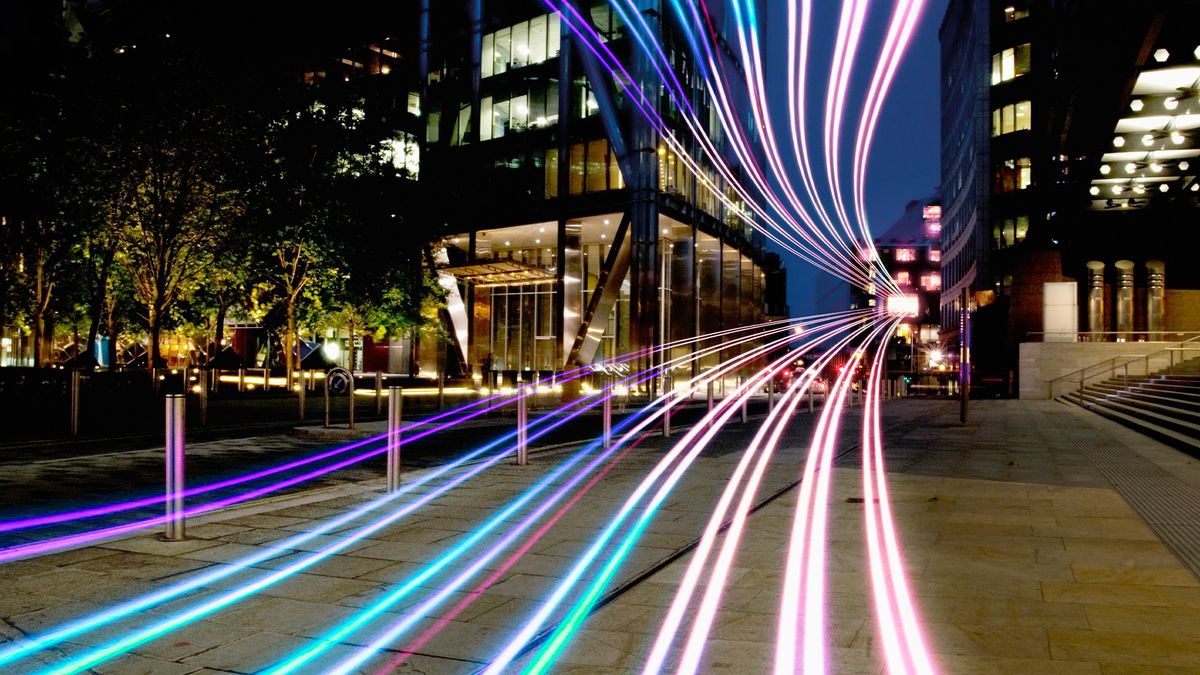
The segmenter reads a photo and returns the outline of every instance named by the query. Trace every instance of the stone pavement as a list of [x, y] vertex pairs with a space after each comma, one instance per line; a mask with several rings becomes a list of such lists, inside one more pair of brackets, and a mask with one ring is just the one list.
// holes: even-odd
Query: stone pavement
[[[908, 400], [884, 402], [889, 479], [909, 575], [935, 659], [944, 672], [1115, 673], [1200, 673], [1200, 582], [1130, 504], [1144, 504], [1121, 480], [1112, 484], [1112, 456], [1145, 463], [1143, 474], [1171, 476], [1170, 488], [1186, 497], [1200, 493], [1200, 463], [1090, 413], [1049, 401], [973, 401], [969, 425], [958, 425], [956, 403]], [[422, 566], [460, 542], [499, 507], [552, 469], [570, 449], [533, 454], [529, 467], [500, 464], [407, 517], [259, 593], [95, 668], [96, 672], [147, 673], [256, 672], [313, 643], [328, 630], [395, 589]], [[190, 523], [188, 542], [162, 543], [150, 534], [0, 567], [0, 641], [37, 633], [129, 597], [204, 573], [225, 570], [230, 562], [313, 527], [379, 495], [380, 480], [335, 485], [240, 508]], [[508, 551], [361, 670], [443, 673], [474, 672], [514, 634], [663, 451], [662, 439], [650, 438], [634, 449], [538, 539], [522, 538], [526, 553], [512, 563]], [[556, 668], [558, 672], [632, 672], [638, 669], [690, 557], [688, 552], [749, 435], [735, 423], [705, 452], [668, 500], [609, 589], [623, 589], [589, 619]], [[770, 672], [783, 559], [797, 493], [793, 489], [752, 515], [702, 668], [703, 672]], [[844, 441], [831, 496], [828, 645], [836, 672], [882, 672], [872, 616], [862, 530], [861, 488], [855, 452], [857, 409], [843, 422]], [[53, 664], [305, 558], [307, 552], [351, 536], [357, 522], [116, 624], [79, 636], [6, 669], [18, 673]], [[787, 487], [798, 478], [811, 419], [800, 413], [766, 477], [762, 497]], [[423, 596], [419, 593], [398, 603], [305, 670], [318, 673], [397, 620]], [[448, 570], [421, 582], [420, 591], [434, 588], [457, 572]]]

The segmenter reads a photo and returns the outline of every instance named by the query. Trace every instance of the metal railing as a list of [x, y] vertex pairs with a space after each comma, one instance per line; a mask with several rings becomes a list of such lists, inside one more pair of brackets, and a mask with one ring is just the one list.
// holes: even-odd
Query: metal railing
[[[1064, 340], [1068, 342], [1157, 342], [1188, 341], [1200, 336], [1200, 331], [1079, 331], [1074, 334], [1074, 340]], [[1069, 336], [1073, 334], [1055, 331], [1046, 331], [1042, 332], [1026, 332], [1026, 340], [1031, 342], [1044, 341], [1046, 335], [1061, 336]]]
[[[1109, 379], [1116, 378], [1118, 369], [1122, 371], [1123, 386], [1128, 386], [1131, 365], [1137, 364], [1141, 365], [1141, 373], [1133, 372], [1134, 377], [1141, 376], [1148, 377], [1152, 374], [1151, 363], [1162, 362], [1165, 354], [1166, 373], [1171, 375], [1176, 364], [1176, 352], [1200, 351], [1200, 333], [1194, 336], [1154, 352], [1144, 354], [1115, 356], [1064, 375], [1048, 380], [1049, 399], [1055, 399], [1058, 384], [1063, 382], [1076, 384], [1080, 402], [1086, 405], [1086, 383], [1098, 376], [1107, 375]], [[1187, 359], [1179, 358], [1180, 364]]]

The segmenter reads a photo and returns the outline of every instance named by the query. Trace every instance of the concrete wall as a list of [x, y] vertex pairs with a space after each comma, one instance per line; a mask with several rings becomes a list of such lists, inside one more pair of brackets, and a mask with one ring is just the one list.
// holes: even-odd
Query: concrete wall
[[[1097, 366], [1102, 362], [1115, 358], [1118, 365], [1133, 360], [1129, 365], [1129, 375], [1144, 375], [1146, 367], [1144, 360], [1135, 358], [1163, 350], [1176, 342], [1076, 342], [1072, 343], [1036, 342], [1027, 342], [1019, 345], [1019, 398], [1024, 399], [1046, 399], [1050, 397], [1049, 385], [1052, 379], [1089, 367], [1088, 376], [1097, 375], [1088, 381], [1099, 381], [1106, 378], [1109, 368]], [[1170, 357], [1166, 354], [1161, 354], [1150, 360], [1150, 372], [1166, 369]], [[1071, 382], [1061, 381], [1055, 385], [1055, 396], [1063, 394], [1066, 390], [1078, 387], [1078, 380], [1072, 376]], [[1124, 374], [1124, 368], [1118, 368], [1117, 375]]]

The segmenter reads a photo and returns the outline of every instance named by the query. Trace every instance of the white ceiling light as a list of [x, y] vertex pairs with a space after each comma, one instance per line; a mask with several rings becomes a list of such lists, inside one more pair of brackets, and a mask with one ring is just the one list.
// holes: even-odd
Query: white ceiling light
[[1184, 143], [1185, 139], [1182, 133], [1178, 131], [1172, 131], [1170, 137], [1173, 143], [1177, 145]]
[[1132, 174], [1136, 170], [1137, 166], [1134, 162], [1130, 162], [1125, 165], [1124, 169], [1126, 173]]
[[1143, 101], [1140, 99], [1133, 99], [1130, 104], [1130, 108], [1135, 112], [1139, 112], [1143, 109], [1144, 105]]
[[1191, 191], [1195, 192], [1200, 191], [1200, 183], [1193, 183], [1191, 187]]
[[1178, 166], [1180, 170], [1187, 171], [1190, 167], [1189, 161], [1183, 160], [1179, 162]]
[[1094, 196], [1099, 194], [1100, 192], [1100, 188], [1096, 186], [1091, 186], [1089, 190], [1090, 194]]
[[1116, 147], [1122, 147], [1125, 145], [1125, 141], [1123, 137], [1119, 136], [1113, 139], [1113, 145]]
[[1112, 188], [1112, 193], [1114, 194], [1118, 194], [1118, 195], [1122, 193], [1123, 189], [1120, 185], [1114, 185]]
[[506, 246], [510, 246], [511, 244], [511, 242], [509, 241], [505, 241], [504, 244]]
[[1154, 138], [1153, 134], [1147, 133], [1142, 136], [1141, 141], [1144, 146], [1151, 146], [1154, 142]]
[[606, 239], [606, 234], [602, 233], [601, 232], [600, 238], [602, 239]]
[[541, 240], [539, 239], [535, 239], [535, 244], [540, 244], [541, 242]]
[[1160, 48], [1154, 52], [1154, 58], [1157, 62], [1162, 63], [1167, 61], [1170, 56], [1169, 52], [1164, 48]]
[[1145, 190], [1145, 188], [1139, 185], [1134, 187], [1133, 190], [1135, 194], [1144, 194]]
[[1169, 188], [1167, 183], [1161, 183], [1159, 187], [1160, 192], [1166, 192], [1170, 189]]
[[1104, 175], [1108, 175], [1111, 171], [1111, 167], [1106, 164], [1102, 164], [1100, 168], [1100, 173]]
[[1162, 171], [1163, 167], [1160, 163], [1156, 162], [1151, 162], [1150, 167], [1153, 171], [1157, 173]]
[[1195, 49], [1193, 53], [1197, 60], [1200, 60], [1200, 45], [1198, 45]]
[[608, 225], [610, 223], [609, 219], [604, 219], [603, 222], [604, 225]]
[[1168, 110], [1175, 110], [1178, 106], [1178, 100], [1174, 97], [1169, 97], [1164, 100], [1164, 107]]

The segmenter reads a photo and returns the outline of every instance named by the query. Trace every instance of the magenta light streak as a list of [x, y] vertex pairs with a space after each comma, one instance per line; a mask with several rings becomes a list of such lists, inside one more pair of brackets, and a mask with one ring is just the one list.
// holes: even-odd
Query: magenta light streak
[[775, 673], [795, 673], [798, 641], [802, 646], [804, 673], [824, 673], [826, 659], [824, 639], [824, 595], [825, 533], [829, 485], [838, 424], [861, 352], [857, 351], [843, 368], [833, 387], [832, 400], [829, 393], [809, 449], [796, 506], [786, 566], [776, 646]]
[[871, 384], [864, 413], [863, 446], [864, 511], [866, 517], [868, 554], [877, 621], [884, 639], [884, 650], [889, 672], [931, 674], [936, 673], [917, 615], [917, 611], [909, 589], [892, 514], [884, 463], [880, 411], [880, 386], [886, 342], [881, 342], [872, 367]]
[[[769, 226], [761, 230], [772, 241], [818, 267], [836, 276], [853, 279], [858, 269], [852, 266], [837, 267], [821, 258], [822, 254], [829, 256], [829, 252], [810, 249], [807, 245], [794, 239], [788, 231], [780, 227], [771, 217], [746, 191], [731, 173], [720, 154], [696, 121], [684, 114], [683, 119], [700, 142], [705, 153], [713, 164], [730, 185]], [[597, 55], [609, 70], [613, 72], [615, 81], [632, 96], [641, 111], [662, 133], [663, 138], [695, 175], [703, 176], [696, 163], [668, 130], [655, 111], [649, 110], [636, 100], [641, 91], [631, 91], [626, 82], [633, 81], [603, 42], [593, 38], [596, 46], [587, 40], [583, 41], [584, 46]], [[728, 112], [729, 105], [719, 79], [710, 81], [718, 95], [718, 112], [733, 144], [733, 149], [746, 167], [757, 167], [757, 161], [746, 147], [747, 142], [736, 132], [740, 129], [735, 116]], [[790, 218], [761, 175], [761, 169], [747, 172], [758, 188], [785, 218]], [[717, 190], [715, 195], [736, 211], [742, 211]], [[810, 242], [812, 236], [793, 222], [793, 229]], [[594, 36], [595, 31], [588, 26], [583, 26], [584, 35]], [[562, 13], [550, 0], [544, 0], [553, 9]], [[571, 19], [563, 15], [563, 19], [571, 24]], [[619, 69], [623, 77], [614, 76]], [[716, 70], [710, 55], [710, 66]], [[604, 52], [610, 59], [606, 59], [599, 52]], [[572, 24], [577, 32], [581, 28]], [[568, 6], [568, 10], [574, 13], [574, 9]]]
[[922, 6], [923, 0], [900, 0], [891, 20], [880, 59], [877, 63], [859, 124], [854, 152], [852, 192], [860, 230], [865, 239], [869, 239], [864, 197], [866, 168], [876, 124], [896, 70], [906, 48]]
[[[745, 487], [741, 486], [742, 477], [755, 459], [764, 437], [776, 427], [781, 433], [788, 423], [795, 404], [790, 402], [798, 396], [797, 390], [801, 391], [813, 381], [836, 347], [808, 368], [804, 375], [796, 380], [756, 433], [727, 484], [717, 505], [712, 514], [679, 588], [676, 592], [671, 607], [660, 628], [654, 645], [643, 668], [643, 673], [656, 673], [660, 671], [700, 579], [700, 575], [715, 543], [730, 503], [740, 490], [744, 501], [752, 499], [770, 454], [768, 449], [755, 465], [754, 474]], [[725, 535], [726, 548], [738, 539], [740, 533], [736, 520]], [[722, 583], [715, 572], [710, 577], [706, 585], [710, 592]], [[687, 653], [678, 672], [691, 672]], [[852, 334], [842, 339], [842, 344], [851, 339]]]
[[757, 491], [780, 439], [802, 399], [803, 392], [811, 386], [816, 377], [840, 349], [855, 337], [851, 333], [825, 352], [796, 383], [799, 388], [789, 400], [780, 402], [780, 408], [786, 408], [771, 430], [761, 455], [758, 459], [748, 482], [743, 488], [721, 548], [705, 586], [705, 591], [686, 644], [678, 673], [696, 673], [714, 621], [726, 582]]

